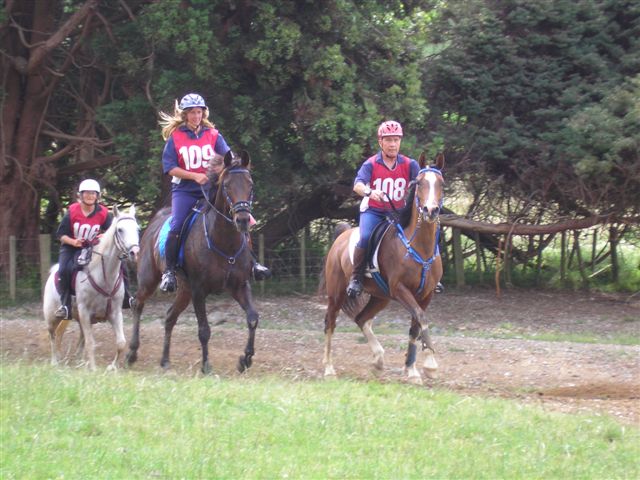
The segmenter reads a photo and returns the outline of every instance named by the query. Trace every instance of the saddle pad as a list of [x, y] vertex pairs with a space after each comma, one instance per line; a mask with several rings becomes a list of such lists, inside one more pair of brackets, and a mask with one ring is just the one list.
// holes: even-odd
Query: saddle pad
[[[182, 233], [180, 237], [180, 244], [177, 262], [180, 267], [184, 264], [184, 243], [196, 219], [200, 213], [199, 211], [195, 211], [188, 216], [182, 229]], [[165, 258], [165, 252], [168, 235], [170, 228], [170, 223], [173, 216], [169, 216], [163, 224], [158, 235], [157, 242], [157, 247], [161, 258]]]
[[[70, 295], [75, 296], [75, 286], [78, 270], [74, 270], [72, 274], [71, 281]], [[54, 283], [56, 290], [58, 294], [61, 294], [59, 270], [56, 270], [54, 276]]]
[[[372, 272], [379, 272], [378, 256], [381, 240], [384, 236], [384, 233], [378, 237], [378, 241], [373, 252], [370, 262], [367, 262], [367, 267], [365, 271], [365, 276], [371, 278], [372, 276]], [[355, 227], [352, 231], [350, 235], [348, 248], [349, 252], [349, 257], [353, 265], [354, 257], [354, 251], [356, 246], [359, 241], [360, 237], [360, 231], [359, 227]]]

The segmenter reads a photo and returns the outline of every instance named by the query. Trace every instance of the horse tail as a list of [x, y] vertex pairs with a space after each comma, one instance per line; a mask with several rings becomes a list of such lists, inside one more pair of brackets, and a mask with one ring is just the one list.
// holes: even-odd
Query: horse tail
[[[320, 273], [319, 279], [319, 283], [317, 291], [317, 296], [325, 296], [327, 291], [326, 286], [326, 279], [325, 274], [327, 254], [323, 258], [322, 263], [323, 267]], [[340, 222], [335, 226], [332, 237], [331, 243], [332, 245], [339, 236], [345, 231], [351, 228], [350, 224], [346, 222]]]

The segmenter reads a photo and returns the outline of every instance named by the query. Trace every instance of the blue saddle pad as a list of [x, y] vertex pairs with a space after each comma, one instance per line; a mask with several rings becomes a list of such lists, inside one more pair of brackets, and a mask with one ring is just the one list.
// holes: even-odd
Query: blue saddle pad
[[[196, 219], [200, 213], [198, 210], [186, 220], [187, 225], [183, 228], [183, 232], [180, 239], [180, 244], [178, 258], [177, 260], [178, 266], [182, 266], [184, 262], [184, 243]], [[166, 244], [170, 227], [172, 216], [169, 216], [163, 224], [158, 235], [157, 246], [159, 253], [162, 258], [165, 258]]]

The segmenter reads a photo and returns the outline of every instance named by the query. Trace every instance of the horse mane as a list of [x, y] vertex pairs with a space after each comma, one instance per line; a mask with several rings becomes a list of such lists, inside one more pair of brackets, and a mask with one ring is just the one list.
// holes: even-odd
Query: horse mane
[[415, 197], [417, 182], [413, 181], [410, 183], [410, 187], [405, 197], [405, 206], [398, 211], [398, 222], [404, 230], [410, 224], [412, 213], [412, 209]]
[[100, 238], [100, 241], [93, 247], [96, 252], [102, 253], [109, 247], [114, 244], [115, 233], [117, 222], [117, 218], [113, 217], [110, 227], [104, 232]]

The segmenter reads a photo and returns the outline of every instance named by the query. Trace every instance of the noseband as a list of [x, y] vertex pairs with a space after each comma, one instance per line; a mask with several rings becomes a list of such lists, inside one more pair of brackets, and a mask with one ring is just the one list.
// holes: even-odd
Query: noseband
[[[223, 181], [222, 184], [222, 190], [226, 201], [229, 206], [230, 213], [236, 215], [239, 213], [244, 212], [251, 213], [253, 196], [253, 187], [251, 190], [248, 200], [243, 200], [233, 203], [229, 195]], [[251, 174], [247, 169], [231, 169], [226, 172], [226, 174], [240, 173], [244, 173]]]

